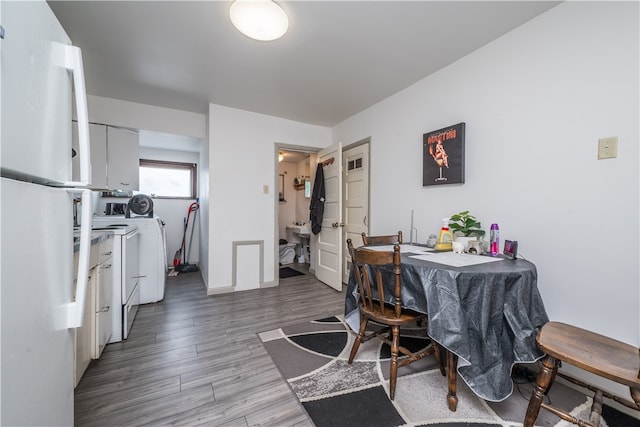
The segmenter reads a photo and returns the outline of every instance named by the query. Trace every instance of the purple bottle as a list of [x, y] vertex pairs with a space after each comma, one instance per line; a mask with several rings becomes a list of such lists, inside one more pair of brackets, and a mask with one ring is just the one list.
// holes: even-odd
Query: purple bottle
[[490, 228], [490, 252], [491, 256], [497, 256], [499, 253], [499, 245], [500, 247], [499, 238], [499, 229], [498, 224], [494, 223], [493, 223]]

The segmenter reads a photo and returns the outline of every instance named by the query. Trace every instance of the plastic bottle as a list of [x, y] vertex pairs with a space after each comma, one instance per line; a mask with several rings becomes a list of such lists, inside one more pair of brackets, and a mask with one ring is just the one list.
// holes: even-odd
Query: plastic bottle
[[452, 247], [453, 235], [449, 229], [448, 225], [449, 223], [449, 218], [444, 218], [442, 227], [438, 238], [435, 247], [435, 251], [451, 251]]
[[493, 223], [490, 228], [490, 252], [491, 256], [497, 256], [499, 253], [500, 242], [499, 241], [499, 227], [497, 223]]

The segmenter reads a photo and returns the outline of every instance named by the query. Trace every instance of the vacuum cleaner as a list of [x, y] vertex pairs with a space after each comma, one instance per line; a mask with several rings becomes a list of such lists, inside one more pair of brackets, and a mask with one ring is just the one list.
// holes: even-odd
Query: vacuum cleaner
[[[194, 272], [199, 270], [197, 265], [187, 263], [191, 251], [191, 247], [193, 240], [193, 235], [195, 227], [195, 221], [197, 216], [197, 212], [199, 208], [199, 202], [194, 202], [189, 206], [188, 213], [184, 220], [184, 226], [183, 237], [180, 248], [179, 248], [174, 257], [174, 270], [180, 272]], [[186, 236], [191, 214], [193, 211], [194, 215], [193, 222], [191, 226], [191, 233], [188, 247], [188, 251], [185, 252], [185, 246]]]

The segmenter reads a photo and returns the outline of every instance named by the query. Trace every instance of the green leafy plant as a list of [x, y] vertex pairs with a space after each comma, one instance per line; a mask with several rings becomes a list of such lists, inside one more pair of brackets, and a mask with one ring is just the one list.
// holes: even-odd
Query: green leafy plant
[[485, 235], [485, 231], [481, 229], [481, 224], [474, 216], [469, 214], [469, 211], [465, 211], [455, 214], [450, 217], [449, 229], [455, 234], [466, 236], [474, 236], [481, 237]]

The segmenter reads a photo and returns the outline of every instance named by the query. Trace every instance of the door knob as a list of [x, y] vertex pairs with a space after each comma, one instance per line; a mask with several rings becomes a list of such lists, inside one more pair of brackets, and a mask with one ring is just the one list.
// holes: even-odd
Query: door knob
[[332, 224], [332, 226], [333, 228], [344, 227], [345, 224], [344, 223], [340, 223], [336, 222]]

